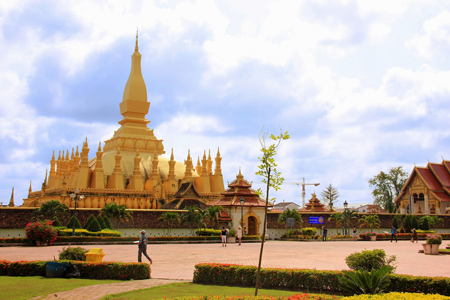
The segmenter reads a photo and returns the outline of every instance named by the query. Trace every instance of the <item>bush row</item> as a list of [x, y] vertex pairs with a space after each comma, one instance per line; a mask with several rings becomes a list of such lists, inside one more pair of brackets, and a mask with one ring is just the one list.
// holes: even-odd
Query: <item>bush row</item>
[[[138, 236], [130, 237], [92, 236], [58, 236], [56, 242], [70, 243], [83, 242], [114, 242], [133, 241], [140, 240]], [[177, 237], [169, 236], [163, 236], [161, 237], [148, 237], [149, 241], [191, 241], [214, 240], [220, 240], [220, 237], [216, 236], [181, 236]], [[26, 238], [0, 238], [0, 244], [13, 243], [32, 243]], [[243, 236], [241, 240], [262, 240], [258, 235], [253, 235], [251, 236]]]
[[[121, 232], [107, 229], [104, 229], [100, 231], [95, 232], [89, 231], [85, 229], [76, 229], [75, 232], [75, 236], [106, 236], [117, 237], [121, 237]], [[58, 235], [61, 236], [72, 236], [73, 230], [74, 229], [69, 229], [65, 228], [67, 229], [59, 229], [58, 231]]]
[[[150, 278], [151, 270], [149, 265], [144, 263], [132, 263], [110, 262], [95, 263], [91, 262], [69, 261], [78, 267], [81, 274], [81, 278], [90, 279], [104, 279], [131, 280], [148, 279]], [[21, 261], [11, 262], [3, 260], [4, 261], [0, 261], [0, 276], [46, 276], [46, 261]], [[59, 261], [62, 262], [70, 262], [68, 261]]]
[[[271, 289], [304, 290], [335, 292], [342, 293], [338, 279], [339, 276], [343, 276], [344, 273], [340, 271], [325, 271], [306, 269], [285, 269], [263, 268], [260, 274], [260, 288]], [[225, 285], [240, 286], [250, 287], [255, 285], [257, 267], [226, 264], [207, 263], [195, 265], [193, 283]], [[393, 274], [389, 276], [390, 283], [387, 290], [389, 292], [408, 292], [432, 294], [450, 295], [450, 278], [442, 277], [431, 277], [400, 275]]]
[[[412, 233], [396, 233], [397, 239], [404, 240], [410, 240], [412, 237]], [[385, 233], [377, 234], [379, 233], [376, 234], [377, 240], [386, 240], [391, 239], [391, 234]], [[450, 239], [450, 233], [437, 233], [442, 236], [443, 239]], [[421, 239], [426, 240], [426, 233], [418, 233], [418, 239]], [[360, 236], [358, 237], [365, 239], [366, 237], [366, 233], [362, 233], [358, 235]]]

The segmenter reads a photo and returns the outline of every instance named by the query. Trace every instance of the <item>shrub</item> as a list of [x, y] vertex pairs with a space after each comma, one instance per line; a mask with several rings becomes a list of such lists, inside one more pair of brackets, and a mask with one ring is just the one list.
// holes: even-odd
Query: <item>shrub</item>
[[439, 245], [442, 244], [442, 240], [443, 240], [442, 236], [438, 234], [427, 234], [426, 236], [427, 240], [426, 244], [435, 244]]
[[111, 222], [107, 216], [104, 216], [103, 219], [105, 223], [106, 227], [106, 229], [113, 229], [112, 226]]
[[378, 270], [368, 271], [362, 270], [358, 270], [355, 272], [346, 272], [344, 276], [338, 278], [340, 284], [342, 289], [347, 292], [351, 294], [377, 294], [383, 292], [387, 288], [389, 284], [388, 277], [391, 270], [388, 266], [384, 266]]
[[412, 220], [411, 225], [412, 228], [417, 230], [418, 228], [419, 230], [419, 224], [417, 220], [416, 216], [412, 216]]
[[229, 232], [228, 236], [231, 237], [236, 237], [237, 235], [237, 233], [235, 229], [233, 228], [232, 227], [229, 231]]
[[81, 223], [79, 222], [78, 218], [77, 218], [73, 216], [72, 217], [69, 221], [66, 227], [70, 229], [73, 229], [73, 224], [75, 218], [75, 228], [78, 229], [82, 229]]
[[392, 273], [395, 269], [394, 263], [396, 259], [396, 256], [387, 257], [385, 251], [381, 249], [375, 249], [373, 250], [365, 250], [361, 252], [356, 252], [346, 257], [346, 262], [349, 268], [353, 270], [363, 270], [369, 272], [373, 270], [378, 270], [385, 266], [389, 266], [388, 267]]
[[0, 276], [6, 276], [8, 272], [8, 266], [10, 262], [5, 260], [0, 260]]
[[221, 230], [209, 229], [198, 229], [194, 231], [197, 236], [220, 236], [221, 234]]
[[63, 260], [80, 261], [86, 261], [86, 257], [85, 254], [89, 251], [81, 247], [72, 247], [68, 246], [70, 247], [64, 247], [62, 251], [60, 252], [59, 256], [59, 260]]
[[89, 225], [87, 229], [88, 231], [93, 232], [98, 232], [102, 230], [102, 229], [99, 223], [96, 219], [93, 219]]
[[83, 228], [86, 229], [87, 229], [90, 224], [95, 218], [92, 213], [88, 218]]
[[301, 228], [300, 230], [302, 235], [307, 236], [312, 236], [316, 235], [317, 231], [317, 228], [311, 227], [304, 227], [306, 228]]
[[401, 300], [405, 299], [412, 300], [441, 300], [448, 299], [448, 297], [440, 295], [432, 294], [428, 294], [426, 295], [422, 293], [405, 293], [391, 292], [391, 293], [376, 295], [356, 295], [354, 296], [341, 298], [341, 300]]
[[62, 227], [62, 225], [59, 220], [57, 216], [54, 216], [52, 220], [53, 220], [52, 226], [55, 227]]
[[399, 228], [398, 220], [398, 216], [396, 216], [393, 218], [392, 225], [393, 227], [397, 229]]
[[411, 215], [406, 215], [404, 220], [403, 221], [403, 226], [405, 230], [406, 233], [410, 233], [412, 228], [411, 225], [412, 227], [411, 220]]
[[52, 243], [56, 241], [57, 236], [57, 232], [53, 227], [52, 225], [51, 225], [53, 221], [49, 221], [45, 222], [46, 223], [39, 221], [36, 222], [27, 224], [26, 229], [26, 231], [27, 239], [35, 244], [37, 241], [49, 244], [51, 245]]
[[46, 262], [44, 261], [19, 261], [15, 262], [10, 262], [8, 266], [8, 272], [7, 276], [41, 276], [45, 277], [46, 275], [46, 268], [45, 266]]
[[102, 216], [100, 214], [97, 218], [97, 220], [101, 228], [102, 229], [106, 229], [107, 227]]
[[[121, 233], [118, 231], [109, 230], [109, 229], [102, 230], [98, 232], [92, 232], [85, 229], [76, 229], [75, 232], [75, 236], [87, 236], [98, 237], [102, 236], [109, 237], [107, 236], [114, 237], [121, 237]], [[73, 229], [64, 229], [58, 231], [60, 237], [61, 236], [68, 237], [68, 236], [72, 236]]]
[[423, 220], [422, 220], [420, 229], [426, 231], [430, 230], [430, 226], [428, 220], [428, 218], [423, 218]]

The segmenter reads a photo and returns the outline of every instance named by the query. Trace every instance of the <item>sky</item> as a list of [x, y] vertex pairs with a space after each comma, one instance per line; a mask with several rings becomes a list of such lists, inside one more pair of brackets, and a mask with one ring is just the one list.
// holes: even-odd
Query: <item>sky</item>
[[80, 146], [87, 136], [91, 151], [88, 158], [93, 158], [99, 141], [106, 141], [118, 129], [121, 118], [119, 107], [130, 69], [136, 31], [139, 27], [139, 50], [142, 55], [142, 72], [146, 84], [150, 109], [147, 118], [157, 138], [163, 139], [167, 158], [172, 147], [176, 161], [184, 161], [189, 148], [194, 160], [209, 148], [214, 155], [220, 146], [225, 186], [234, 179], [240, 167], [246, 179], [253, 182], [253, 188], [264, 187], [256, 174], [260, 147], [258, 136], [262, 129], [270, 134], [287, 131], [292, 138], [280, 144], [276, 158], [278, 168], [286, 182], [279, 191], [269, 193], [278, 201], [301, 203], [301, 188], [295, 182], [320, 183], [318, 187], [306, 186], [308, 200], [314, 192], [318, 194], [331, 184], [339, 191], [338, 206], [346, 200], [351, 205], [373, 202], [368, 180], [382, 171], [388, 172], [391, 167], [402, 166], [408, 174], [417, 166], [450, 158], [450, 57], [450, 2], [426, 0], [332, 1], [210, 1], [17, 1], [2, 0], [0, 6], [0, 202], [9, 203], [12, 188], [15, 187], [15, 205], [21, 205], [31, 183], [33, 192], [40, 189], [53, 152]]

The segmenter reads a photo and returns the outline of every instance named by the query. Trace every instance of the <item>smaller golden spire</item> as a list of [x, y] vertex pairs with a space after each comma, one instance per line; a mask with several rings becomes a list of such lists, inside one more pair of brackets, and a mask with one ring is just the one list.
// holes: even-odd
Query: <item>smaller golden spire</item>
[[191, 160], [190, 153], [190, 148], [188, 151], [188, 155], [187, 159], [190, 160]]
[[61, 149], [59, 152], [58, 161], [61, 160]]
[[9, 205], [7, 206], [12, 207], [16, 206], [14, 204], [14, 186], [12, 189], [12, 192]]
[[172, 147], [170, 160], [174, 160], [173, 149]]
[[74, 158], [74, 148], [72, 148], [71, 159], [72, 161]]
[[55, 160], [55, 151], [53, 150], [52, 160]]
[[45, 178], [44, 183], [45, 187], [47, 184], [47, 182], [48, 170], [46, 170]]
[[101, 152], [102, 151], [101, 146], [101, 140], [99, 143], [98, 152]]
[[136, 34], [136, 39], [135, 52], [139, 52], [138, 43], [138, 28]]

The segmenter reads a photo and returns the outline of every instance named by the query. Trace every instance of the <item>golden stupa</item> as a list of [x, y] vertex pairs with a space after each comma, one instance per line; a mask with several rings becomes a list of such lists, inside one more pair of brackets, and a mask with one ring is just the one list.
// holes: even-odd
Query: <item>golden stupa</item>
[[69, 159], [69, 150], [60, 151], [56, 160], [54, 151], [50, 163], [50, 174], [46, 175], [40, 191], [33, 192], [30, 185], [28, 197], [23, 203], [23, 207], [38, 207], [49, 200], [57, 200], [73, 208], [75, 203], [69, 195], [79, 188], [79, 195], [84, 195], [84, 199], [77, 201], [77, 207], [84, 208], [101, 208], [110, 203], [124, 204], [131, 209], [151, 209], [160, 208], [161, 204], [170, 202], [183, 183], [192, 182], [202, 202], [209, 203], [219, 198], [224, 189], [223, 177], [221, 171], [221, 159], [219, 149], [215, 158], [215, 171], [212, 170], [213, 161], [209, 152], [204, 151], [202, 159], [198, 158], [195, 170], [189, 150], [186, 160], [182, 163], [174, 160], [173, 149], [169, 160], [161, 156], [165, 151], [162, 139], [157, 139], [151, 129], [147, 126], [150, 121], [146, 119], [150, 105], [147, 99], [147, 92], [141, 69], [141, 57], [138, 46], [138, 35], [136, 35], [136, 44], [132, 59], [131, 71], [125, 87], [120, 108], [123, 119], [119, 122], [120, 126], [111, 139], [105, 141], [102, 150], [100, 141], [95, 158], [88, 159], [89, 150], [87, 138], [84, 142], [80, 153], [78, 148], [73, 148]]

